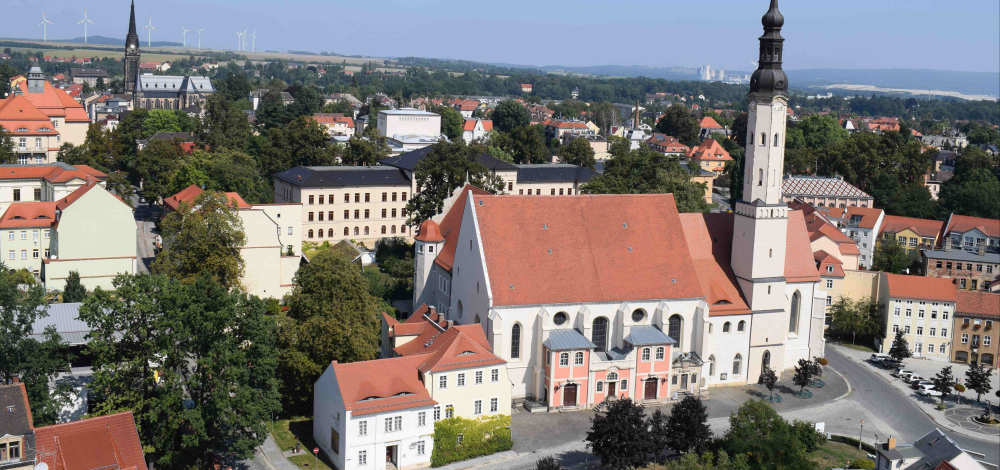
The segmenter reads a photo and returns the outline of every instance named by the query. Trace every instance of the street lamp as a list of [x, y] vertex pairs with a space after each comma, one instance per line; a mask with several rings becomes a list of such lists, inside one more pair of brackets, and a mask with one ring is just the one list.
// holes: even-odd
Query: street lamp
[[862, 442], [863, 428], [864, 420], [861, 420], [860, 425], [859, 439], [858, 450], [862, 450]]

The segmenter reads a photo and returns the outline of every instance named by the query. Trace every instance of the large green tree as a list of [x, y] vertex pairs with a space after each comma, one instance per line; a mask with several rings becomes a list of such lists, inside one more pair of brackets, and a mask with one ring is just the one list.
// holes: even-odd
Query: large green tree
[[954, 176], [941, 184], [940, 199], [943, 207], [948, 211], [964, 215], [994, 219], [1000, 218], [1000, 173], [1000, 156], [990, 156], [981, 149], [969, 145], [956, 160]]
[[852, 333], [852, 345], [857, 334], [867, 335], [876, 333], [880, 327], [879, 306], [876, 300], [869, 297], [865, 297], [856, 301], [850, 298], [841, 296], [831, 307], [830, 315], [831, 319], [831, 327], [836, 331]]
[[561, 162], [585, 167], [590, 169], [594, 169], [596, 164], [594, 149], [586, 138], [576, 138], [566, 145], [561, 146], [556, 150]]
[[322, 250], [296, 272], [293, 289], [286, 299], [287, 313], [279, 316], [280, 374], [282, 381], [282, 398], [286, 411], [296, 413], [312, 411], [311, 403], [313, 383], [333, 359], [343, 363], [375, 359], [377, 354], [380, 334], [380, 314], [389, 307], [370, 294], [368, 282], [358, 267], [331, 250]]
[[487, 191], [496, 194], [503, 192], [503, 181], [497, 176], [476, 160], [479, 150], [477, 146], [467, 146], [462, 140], [454, 142], [438, 142], [422, 161], [418, 163], [414, 170], [417, 187], [423, 189], [411, 197], [406, 206], [410, 225], [415, 226], [443, 212], [445, 200], [452, 196], [456, 190], [468, 183]]
[[389, 157], [391, 150], [388, 145], [386, 138], [380, 135], [368, 136], [359, 136], [355, 135], [350, 137], [344, 149], [342, 157], [342, 163], [346, 165], [374, 166], [381, 160]]
[[307, 166], [324, 166], [336, 164], [336, 148], [329, 143], [329, 138], [325, 129], [314, 120], [308, 117], [299, 117], [283, 127], [270, 129], [267, 134], [267, 141], [259, 160], [262, 177], [270, 181], [274, 174], [300, 165]]
[[602, 405], [606, 410], [597, 413], [591, 418], [592, 426], [585, 439], [595, 455], [601, 458], [601, 465], [617, 470], [642, 467], [649, 461], [650, 447], [647, 424], [644, 419], [644, 407], [628, 397], [619, 400], [605, 401]]
[[87, 291], [85, 286], [81, 282], [79, 274], [77, 271], [70, 271], [66, 283], [63, 293], [63, 302], [69, 303], [76, 302], [81, 302], [87, 298]]
[[703, 184], [692, 182], [690, 172], [681, 166], [676, 157], [667, 156], [643, 146], [635, 150], [629, 150], [627, 144], [617, 143], [612, 146], [612, 156], [605, 164], [604, 172], [584, 185], [581, 192], [592, 194], [629, 194], [672, 193], [679, 212], [707, 212], [711, 207], [704, 201], [705, 189]]
[[876, 271], [882, 271], [894, 274], [902, 274], [907, 270], [913, 268], [919, 261], [919, 256], [915, 250], [910, 250], [900, 243], [894, 237], [878, 239], [872, 258], [872, 269]]
[[460, 112], [451, 107], [445, 106], [432, 107], [430, 111], [441, 116], [441, 132], [450, 139], [453, 140], [461, 138], [464, 131], [463, 127], [464, 123], [464, 119]]
[[529, 126], [530, 120], [530, 114], [524, 106], [513, 100], [504, 100], [499, 102], [492, 112], [491, 118], [493, 122], [494, 128], [501, 132], [510, 133], [516, 128]]
[[981, 401], [981, 396], [989, 393], [992, 389], [991, 377], [993, 368], [985, 367], [979, 362], [975, 362], [966, 372], [966, 379], [965, 386], [970, 390], [974, 391], [977, 395], [977, 401]]
[[712, 432], [708, 422], [708, 410], [699, 398], [690, 395], [673, 405], [667, 423], [667, 447], [679, 453], [686, 453], [690, 452], [699, 453], [703, 452], [709, 446], [712, 436]]
[[289, 118], [295, 118], [303, 116], [311, 116], [321, 110], [324, 104], [324, 98], [322, 94], [316, 87], [309, 85], [303, 85], [301, 86], [293, 86], [288, 89], [294, 100], [287, 108]]
[[152, 267], [155, 274], [163, 274], [189, 284], [193, 283], [205, 273], [226, 288], [236, 290], [241, 288], [241, 281], [245, 270], [241, 250], [246, 243], [246, 236], [237, 209], [223, 192], [207, 191], [197, 197], [193, 203], [182, 202], [177, 211], [170, 212], [163, 218], [161, 225], [164, 241], [164, 249], [156, 258]]
[[746, 400], [736, 412], [730, 415], [730, 428], [725, 434], [723, 447], [731, 456], [745, 455], [752, 469], [797, 470], [813, 470], [813, 463], [806, 458], [804, 446], [796, 437], [792, 426], [779, 415], [769, 404], [762, 400]]
[[952, 372], [952, 366], [946, 366], [939, 371], [931, 380], [933, 382], [935, 391], [940, 392], [940, 398], [942, 404], [947, 397], [954, 392], [955, 379]]
[[281, 95], [280, 91], [271, 90], [266, 92], [261, 98], [254, 113], [255, 119], [255, 124], [260, 132], [264, 132], [268, 130], [283, 127], [289, 120], [289, 114]]
[[221, 287], [206, 274], [189, 286], [162, 276], [138, 275], [120, 275], [113, 281], [115, 293], [97, 288], [80, 309], [80, 319], [86, 322], [92, 331], [88, 351], [92, 357], [94, 373], [91, 387], [92, 415], [101, 415], [132, 410], [146, 455], [160, 468], [189, 468], [223, 454], [248, 459], [267, 434], [267, 419], [279, 409], [275, 323], [264, 301]]
[[197, 131], [198, 140], [213, 150], [219, 150], [224, 148], [237, 151], [245, 149], [252, 133], [252, 129], [247, 118], [247, 114], [232, 101], [221, 95], [211, 95], [207, 100], [205, 107], [205, 117]]
[[170, 190], [174, 174], [180, 163], [183, 152], [177, 143], [164, 140], [153, 140], [137, 154], [131, 163], [131, 173], [136, 184], [141, 185], [143, 193], [146, 199], [152, 201], [171, 195]]
[[684, 104], [675, 104], [667, 108], [664, 114], [656, 124], [656, 131], [676, 138], [685, 145], [692, 147], [699, 144], [699, 132], [700, 130], [697, 119]]
[[896, 331], [894, 339], [890, 347], [888, 354], [895, 361], [900, 362], [912, 356], [912, 352], [910, 349], [907, 341], [903, 335], [902, 329]]
[[808, 148], [814, 150], [821, 150], [836, 146], [848, 138], [848, 132], [840, 126], [839, 122], [834, 116], [814, 114], [802, 119], [788, 128], [785, 147], [789, 149], [800, 148]]
[[52, 326], [46, 327], [40, 340], [31, 336], [34, 332], [33, 323], [37, 320], [48, 316], [48, 307], [45, 301], [44, 287], [32, 281], [29, 275], [27, 280], [14, 271], [0, 263], [0, 352], [0, 384], [8, 384], [16, 377], [25, 384], [35, 426], [56, 423], [59, 407], [65, 402], [69, 394], [68, 386], [61, 386], [54, 391], [49, 391], [49, 383], [54, 380], [59, 372], [65, 371], [72, 357], [68, 351], [68, 347]]
[[14, 150], [15, 146], [13, 139], [10, 137], [10, 133], [0, 127], [0, 164], [17, 164], [18, 158]]

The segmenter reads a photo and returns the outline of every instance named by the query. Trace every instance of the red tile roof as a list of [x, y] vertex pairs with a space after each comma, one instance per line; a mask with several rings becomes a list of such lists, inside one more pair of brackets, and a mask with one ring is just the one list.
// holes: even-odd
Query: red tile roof
[[[843, 264], [840, 260], [823, 250], [814, 252], [814, 259], [815, 259], [818, 271], [821, 277], [845, 277], [845, 274], [843, 270]], [[828, 271], [828, 267], [833, 266], [833, 272]]]
[[709, 316], [747, 314], [752, 313], [738, 286], [737, 280], [731, 268], [732, 232], [733, 218], [724, 214], [712, 214], [682, 213], [680, 217], [692, 262], [699, 267], [695, 270], [702, 293], [709, 305]]
[[451, 272], [458, 240], [460, 234], [461, 224], [466, 204], [467, 197], [470, 190], [475, 195], [487, 195], [490, 193], [468, 184], [461, 191], [452, 207], [442, 220], [440, 224], [440, 230], [446, 241], [435, 261], [440, 266], [447, 271]]
[[894, 298], [937, 301], [956, 302], [956, 289], [950, 278], [933, 278], [929, 277], [901, 275], [885, 273], [888, 285], [889, 295]]
[[697, 298], [701, 295], [672, 193], [643, 195], [590, 195], [540, 198], [520, 196], [476, 196], [474, 201], [491, 285], [494, 305], [531, 305], [570, 302], [620, 301], [630, 299]]
[[977, 292], [958, 290], [956, 293], [957, 300], [956, 305], [956, 314], [960, 314], [964, 313], [968, 314], [981, 315], [1000, 317], [1000, 294], [996, 293]]
[[352, 117], [347, 117], [340, 113], [317, 113], [312, 115], [312, 119], [318, 123], [323, 124], [343, 124], [349, 127], [354, 127], [355, 125]]
[[983, 218], [952, 214], [949, 220], [946, 234], [954, 231], [963, 233], [973, 229], [977, 229], [981, 232], [990, 237], [1000, 237], [1000, 220]]
[[880, 232], [880, 236], [884, 233], [897, 233], [906, 229], [910, 229], [922, 237], [935, 238], [940, 234], [944, 226], [944, 222], [933, 220], [904, 217], [890, 215], [886, 215], [883, 219], [883, 224]]
[[587, 129], [586, 123], [578, 121], [571, 121], [551, 120], [547, 120], [545, 125], [559, 129]]
[[[844, 209], [837, 209], [846, 211], [844, 218], [849, 220], [855, 216], [861, 217], [858, 223], [858, 227], [868, 229], [873, 229], [883, 211], [881, 209], [860, 207], [856, 206], [851, 206]], [[833, 208], [831, 208], [831, 214]]]
[[56, 221], [55, 214], [57, 202], [23, 202], [10, 204], [7, 209], [0, 218], [0, 228], [48, 227], [52, 227]]
[[[206, 190], [192, 184], [178, 193], [165, 199], [164, 200], [164, 207], [173, 211], [177, 211], [182, 202], [191, 203]], [[234, 192], [225, 192], [227, 197], [238, 209], [249, 208], [252, 206], [245, 202], [239, 194]]]
[[55, 88], [47, 81], [43, 82], [43, 91], [40, 93], [28, 93], [27, 86], [27, 80], [18, 85], [21, 90], [24, 97], [42, 112], [51, 117], [64, 117], [67, 122], [91, 122], [83, 106], [79, 103], [63, 90]]
[[491, 120], [486, 120], [466, 119], [463, 124], [463, 130], [468, 131], [473, 131], [475, 128], [477, 122], [482, 122], [483, 127], [484, 131], [491, 131], [493, 127], [493, 124]]
[[428, 406], [438, 404], [430, 396], [419, 376], [418, 367], [426, 360], [418, 355], [341, 364], [333, 361], [332, 366], [336, 375], [341, 397], [347, 410], [354, 416], [388, 412], [415, 407]]
[[695, 160], [726, 161], [731, 161], [733, 160], [728, 152], [714, 139], [709, 138], [688, 152], [688, 156]]
[[444, 238], [441, 234], [440, 226], [430, 218], [421, 223], [418, 230], [418, 235], [414, 238], [417, 241], [434, 243], [444, 241]]
[[131, 411], [49, 426], [35, 428], [36, 455], [40, 461], [46, 463], [50, 470], [86, 470], [99, 469], [146, 470], [143, 452], [132, 412]]
[[715, 119], [710, 116], [706, 116], [701, 119], [699, 126], [700, 128], [719, 129], [723, 128]]

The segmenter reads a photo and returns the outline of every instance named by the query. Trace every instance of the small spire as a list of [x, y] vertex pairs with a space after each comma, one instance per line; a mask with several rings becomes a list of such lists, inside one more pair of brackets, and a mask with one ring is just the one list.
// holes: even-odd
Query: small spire
[[783, 25], [784, 19], [778, 8], [778, 0], [771, 0], [769, 9], [762, 18], [762, 24], [765, 30], [772, 29], [780, 29]]
[[134, 0], [131, 3], [130, 21], [129, 28], [129, 35], [137, 35], [137, 31], [136, 26], [135, 19]]

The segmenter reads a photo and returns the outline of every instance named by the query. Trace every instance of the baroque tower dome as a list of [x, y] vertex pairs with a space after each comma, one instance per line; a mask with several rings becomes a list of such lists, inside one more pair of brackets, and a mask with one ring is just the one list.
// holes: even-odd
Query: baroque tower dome
[[771, 0], [769, 8], [761, 20], [765, 33], [759, 38], [760, 46], [758, 69], [753, 73], [750, 82], [750, 93], [762, 98], [768, 98], [776, 96], [787, 96], [788, 84], [787, 76], [781, 68], [784, 40], [780, 34], [784, 19], [778, 8], [778, 0]]

